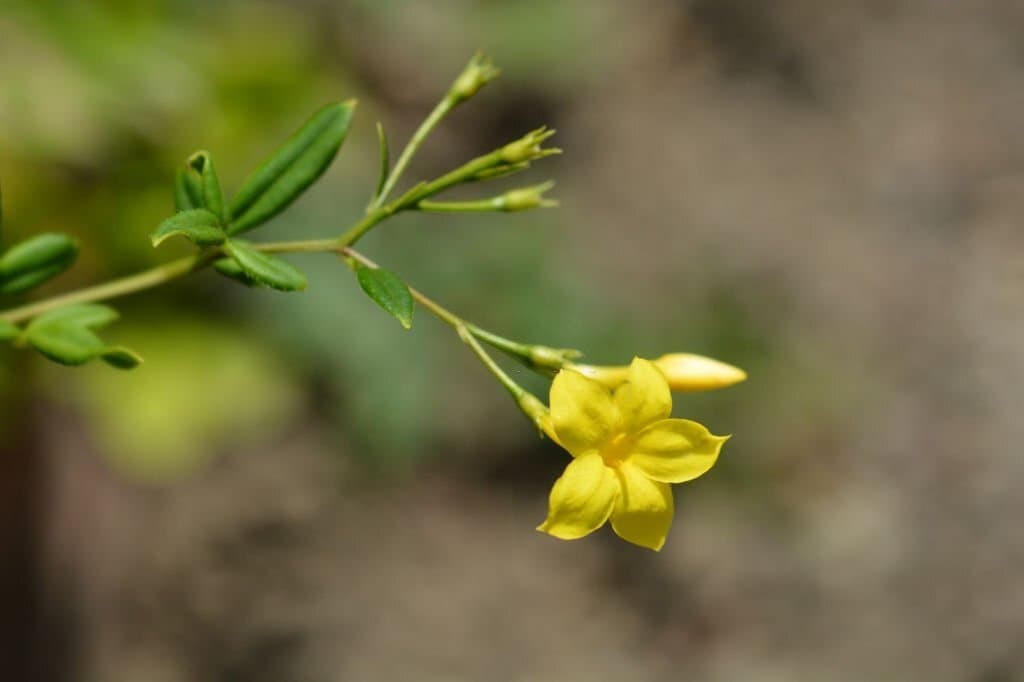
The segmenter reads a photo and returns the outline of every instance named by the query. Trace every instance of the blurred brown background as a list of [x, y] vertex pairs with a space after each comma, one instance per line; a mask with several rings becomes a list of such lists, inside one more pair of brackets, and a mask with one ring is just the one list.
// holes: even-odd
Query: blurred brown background
[[66, 230], [84, 240], [83, 258], [49, 292], [130, 272], [170, 257], [151, 250], [146, 235], [171, 209], [170, 181], [175, 165], [196, 147], [211, 149], [229, 188], [320, 103], [357, 95], [362, 103], [345, 149], [321, 184], [259, 238], [335, 235], [359, 214], [375, 179], [374, 120], [383, 120], [396, 146], [405, 139], [475, 49], [487, 49], [506, 74], [443, 124], [407, 179], [436, 173], [544, 123], [557, 127], [566, 155], [543, 163], [518, 183], [556, 178], [563, 209], [508, 216], [400, 217], [365, 240], [366, 251], [469, 318], [512, 337], [586, 349], [591, 361], [610, 363], [677, 350], [705, 353], [747, 368], [751, 381], [727, 392], [678, 398], [676, 412], [735, 435], [712, 474], [676, 490], [678, 518], [660, 556], [624, 544], [607, 532], [566, 544], [534, 532], [565, 454], [537, 438], [510, 402], [447, 329], [421, 312], [408, 334], [361, 295], [348, 272], [326, 257], [304, 258], [312, 288], [300, 297], [243, 290], [210, 274], [118, 303], [125, 317], [107, 336], [141, 351], [148, 363], [135, 373], [52, 368], [23, 352], [1, 351], [0, 517], [2, 679], [99, 682], [460, 681], [856, 681], [1001, 682], [1024, 679], [1024, 558], [1021, 439], [1024, 170], [1024, 4], [1014, 0], [941, 1], [541, 0], [270, 2], [0, 0], [0, 165], [7, 243], [44, 230]]

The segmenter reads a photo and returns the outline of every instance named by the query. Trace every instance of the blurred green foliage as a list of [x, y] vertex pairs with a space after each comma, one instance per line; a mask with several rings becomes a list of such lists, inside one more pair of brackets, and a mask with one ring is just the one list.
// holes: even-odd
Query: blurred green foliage
[[293, 422], [303, 402], [301, 388], [283, 359], [235, 326], [171, 312], [135, 315], [118, 329], [118, 339], [147, 351], [146, 363], [134, 373], [113, 372], [97, 365], [85, 368], [70, 381], [64, 368], [46, 367], [45, 386], [52, 399], [68, 403], [85, 414], [101, 454], [120, 471], [142, 481], [169, 482], [191, 473], [212, 455], [230, 448], [238, 451], [276, 439]]

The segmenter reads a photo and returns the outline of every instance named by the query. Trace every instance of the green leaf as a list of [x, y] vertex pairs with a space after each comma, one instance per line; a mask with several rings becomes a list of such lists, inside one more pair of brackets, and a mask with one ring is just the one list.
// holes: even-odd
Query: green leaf
[[386, 183], [390, 170], [390, 157], [388, 141], [382, 124], [377, 121], [377, 130], [379, 147], [380, 165], [379, 177], [377, 187], [374, 194], [375, 200], [381, 193]]
[[251, 278], [233, 258], [223, 258], [214, 262], [213, 266], [216, 271], [229, 278], [251, 287], [260, 286], [260, 284]]
[[119, 346], [114, 347], [109, 347], [100, 355], [101, 359], [114, 368], [128, 370], [133, 369], [143, 363], [143, 358], [135, 352], [127, 348]]
[[281, 291], [300, 291], [306, 288], [307, 282], [304, 274], [286, 261], [253, 249], [242, 241], [230, 240], [226, 244], [226, 250], [234, 259], [245, 273], [256, 282]]
[[0, 320], [0, 341], [8, 341], [17, 337], [20, 333], [20, 329], [12, 323], [5, 320]]
[[154, 247], [158, 246], [167, 239], [174, 236], [183, 236], [199, 246], [214, 246], [222, 244], [227, 237], [221, 227], [221, 222], [217, 215], [206, 209], [190, 209], [178, 213], [163, 221], [150, 236]]
[[25, 330], [25, 338], [30, 345], [46, 357], [61, 364], [77, 366], [99, 357], [112, 366], [121, 369], [131, 369], [141, 363], [141, 358], [131, 350], [116, 346], [108, 346], [90, 329], [105, 325], [117, 319], [118, 313], [108, 306], [97, 304], [74, 304], [45, 313], [34, 319]]
[[397, 319], [406, 330], [411, 328], [414, 306], [413, 297], [407, 285], [395, 274], [387, 270], [360, 266], [356, 271], [358, 282], [365, 293], [382, 308]]
[[112, 307], [96, 303], [81, 303], [64, 306], [44, 313], [33, 319], [27, 329], [54, 324], [68, 324], [88, 328], [97, 328], [110, 324], [119, 318], [118, 312]]
[[103, 342], [92, 332], [88, 329], [70, 324], [55, 323], [50, 325], [30, 326], [26, 333], [28, 343], [47, 358], [59, 363], [71, 366], [82, 365], [103, 353], [105, 349]]
[[198, 176], [191, 168], [181, 167], [176, 170], [174, 191], [175, 205], [177, 212], [206, 207], [202, 197], [202, 190]]
[[61, 273], [65, 268], [62, 266], [56, 265], [27, 273], [15, 278], [0, 285], [0, 293], [9, 294], [17, 294], [25, 292], [37, 287]]
[[4, 293], [19, 293], [37, 286], [67, 269], [74, 261], [78, 253], [78, 243], [65, 233], [45, 233], [29, 239], [14, 246], [0, 257], [0, 290]]
[[222, 190], [212, 157], [207, 151], [197, 151], [188, 159], [188, 166], [198, 174], [203, 206], [220, 219], [226, 220], [226, 213]]
[[355, 105], [355, 100], [325, 106], [296, 132], [247, 178], [232, 202], [230, 209], [231, 224], [228, 230], [229, 234], [237, 234], [251, 229], [277, 215], [295, 200], [299, 195], [322, 175], [336, 155], [347, 133]]

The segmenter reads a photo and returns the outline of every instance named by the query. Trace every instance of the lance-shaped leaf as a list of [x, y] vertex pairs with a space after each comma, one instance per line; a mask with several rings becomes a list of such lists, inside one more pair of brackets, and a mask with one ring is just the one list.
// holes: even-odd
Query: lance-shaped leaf
[[397, 275], [384, 269], [359, 266], [356, 271], [358, 282], [365, 293], [383, 309], [397, 319], [406, 330], [411, 328], [414, 306], [413, 298], [408, 286]]
[[178, 212], [206, 207], [203, 199], [201, 183], [197, 173], [189, 167], [179, 167], [175, 174], [174, 191], [175, 207]]
[[54, 324], [34, 328], [27, 331], [26, 338], [30, 345], [46, 357], [58, 363], [73, 366], [84, 364], [104, 351], [105, 345], [91, 330], [75, 326]]
[[61, 233], [47, 233], [31, 238], [16, 245], [0, 256], [0, 290], [4, 293], [19, 293], [35, 287], [65, 270], [74, 262], [78, 252], [78, 243], [69, 236]]
[[390, 170], [390, 155], [388, 141], [382, 124], [377, 121], [377, 128], [380, 164], [378, 181], [374, 196], [374, 200], [380, 195], [387, 181]]
[[92, 331], [79, 327], [55, 325], [39, 328], [26, 335], [29, 344], [47, 358], [57, 363], [72, 366], [82, 365], [98, 357], [117, 369], [133, 369], [142, 363], [142, 358], [135, 352], [123, 347], [105, 345]]
[[229, 240], [226, 244], [226, 251], [237, 263], [245, 274], [258, 283], [282, 291], [300, 291], [306, 288], [307, 282], [304, 274], [286, 261], [268, 254], [255, 250], [245, 243], [237, 240]]
[[58, 275], [67, 268], [64, 266], [56, 265], [33, 271], [5, 282], [0, 287], [0, 292], [7, 294], [17, 294], [32, 290]]
[[33, 319], [28, 328], [30, 328], [55, 324], [67, 324], [87, 328], [97, 328], [105, 326], [119, 319], [119, 315], [117, 311], [109, 306], [96, 303], [80, 303], [60, 307], [44, 313]]
[[128, 370], [133, 369], [143, 363], [143, 358], [136, 352], [128, 348], [121, 346], [109, 346], [100, 354], [100, 358], [109, 365], [118, 369]]
[[289, 205], [307, 188], [323, 174], [337, 153], [346, 136], [355, 105], [355, 100], [325, 106], [296, 132], [246, 179], [231, 204], [229, 234], [237, 234], [253, 228], [279, 213]]
[[207, 151], [197, 151], [189, 158], [188, 165], [198, 176], [203, 206], [221, 219], [226, 219], [226, 208], [220, 183], [212, 157]]
[[219, 273], [238, 282], [250, 287], [260, 286], [260, 283], [252, 279], [242, 268], [234, 258], [222, 258], [217, 260], [213, 264], [213, 268]]
[[221, 222], [217, 215], [206, 209], [190, 209], [178, 213], [163, 221], [150, 236], [154, 247], [158, 246], [167, 239], [174, 236], [183, 236], [199, 246], [214, 246], [222, 244], [227, 237], [221, 226]]
[[20, 333], [20, 329], [12, 323], [8, 321], [0, 319], [0, 341], [8, 341], [17, 337]]
[[61, 364], [77, 366], [99, 357], [115, 368], [130, 369], [141, 363], [141, 357], [127, 348], [106, 345], [92, 330], [116, 320], [119, 314], [111, 308], [98, 304], [76, 304], [54, 310], [35, 318], [25, 330], [25, 338], [30, 345], [46, 357]]

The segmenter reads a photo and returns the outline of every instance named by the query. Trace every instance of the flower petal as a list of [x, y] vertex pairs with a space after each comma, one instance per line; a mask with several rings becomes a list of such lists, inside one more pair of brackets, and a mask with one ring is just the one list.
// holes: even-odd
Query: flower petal
[[625, 540], [643, 547], [658, 551], [662, 548], [673, 520], [674, 508], [673, 494], [668, 484], [649, 479], [637, 468], [626, 463], [616, 470], [621, 490], [610, 519], [615, 533]]
[[692, 480], [704, 474], [715, 464], [722, 446], [729, 437], [714, 436], [700, 423], [682, 419], [666, 419], [650, 425], [637, 435], [628, 462], [652, 479], [667, 483], [680, 483]]
[[599, 454], [588, 454], [572, 461], [554, 485], [550, 495], [548, 517], [537, 529], [555, 537], [566, 540], [581, 538], [602, 526], [608, 519], [619, 493], [619, 484], [613, 470], [605, 466]]
[[635, 432], [654, 422], [665, 419], [671, 413], [672, 401], [668, 383], [661, 371], [650, 361], [635, 357], [629, 368], [626, 382], [617, 388], [614, 393], [614, 400], [620, 415], [620, 428], [625, 432]]
[[617, 424], [617, 415], [610, 391], [598, 382], [587, 378], [577, 372], [563, 369], [554, 378], [550, 393], [550, 408], [552, 423], [559, 443], [575, 457], [601, 447]]

